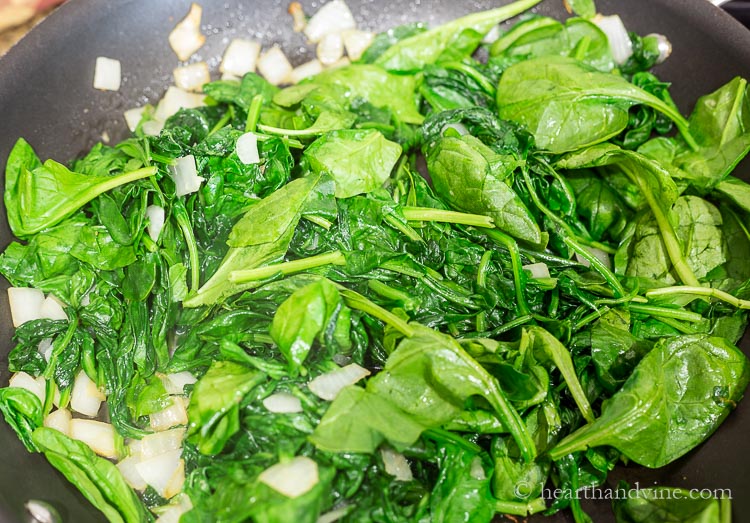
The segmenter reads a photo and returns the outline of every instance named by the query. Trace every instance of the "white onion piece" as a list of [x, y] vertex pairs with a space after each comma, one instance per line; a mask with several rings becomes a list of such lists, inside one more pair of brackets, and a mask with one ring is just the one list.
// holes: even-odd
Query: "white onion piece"
[[96, 417], [99, 411], [101, 402], [105, 400], [105, 396], [82, 369], [76, 376], [73, 386], [70, 404], [72, 410], [81, 414], [91, 417]]
[[319, 481], [318, 467], [317, 463], [308, 457], [298, 456], [290, 461], [276, 464], [267, 469], [261, 473], [258, 479], [278, 492], [290, 498], [296, 498], [310, 491]]
[[165, 453], [180, 449], [185, 435], [185, 428], [175, 428], [161, 432], [146, 435], [140, 440], [134, 440], [130, 442], [128, 446], [130, 454], [138, 458], [139, 461], [144, 461]]
[[[197, 93], [191, 93], [174, 86], [170, 86], [158, 104], [154, 114], [154, 119], [160, 122], [163, 122], [183, 108], [195, 108], [204, 105], [205, 96]], [[144, 125], [144, 132], [146, 132], [145, 127], [147, 121]], [[162, 130], [160, 126], [159, 132]], [[161, 123], [162, 128], [164, 123]]]
[[305, 28], [307, 24], [307, 18], [304, 12], [303, 8], [300, 3], [295, 1], [290, 3], [288, 8], [288, 12], [293, 18], [293, 28], [294, 32], [302, 32]]
[[146, 214], [148, 221], [147, 229], [149, 236], [154, 242], [158, 241], [160, 233], [163, 228], [165, 221], [165, 211], [163, 207], [156, 205], [149, 205], [146, 209]]
[[44, 357], [45, 361], [49, 362], [51, 356], [52, 350], [52, 338], [45, 338], [40, 341], [38, 348], [38, 352]]
[[475, 479], [480, 481], [486, 479], [486, 473], [483, 466], [481, 458], [477, 455], [473, 460], [471, 464], [470, 472], [470, 476]]
[[142, 118], [143, 114], [145, 110], [145, 106], [133, 108], [128, 110], [123, 113], [124, 118], [128, 127], [131, 132], [135, 131]]
[[281, 392], [270, 395], [262, 401], [264, 406], [268, 411], [275, 413], [293, 413], [302, 412], [303, 410], [300, 399], [292, 394], [284, 392]]
[[[158, 508], [161, 509], [167, 509], [158, 514], [158, 518], [155, 523], [179, 523], [181, 516], [192, 509], [193, 507], [189, 497], [184, 493], [175, 497], [170, 504]], [[175, 504], [175, 500], [179, 500], [179, 503]]]
[[404, 455], [388, 447], [384, 447], [380, 451], [385, 468], [386, 473], [390, 474], [400, 481], [411, 481], [413, 478], [412, 472], [409, 464]]
[[325, 34], [320, 40], [317, 47], [316, 52], [318, 60], [325, 66], [334, 64], [344, 56], [344, 43], [340, 34], [336, 33], [334, 34]]
[[304, 33], [312, 44], [320, 41], [322, 37], [328, 34], [336, 34], [348, 29], [354, 29], [356, 24], [352, 14], [346, 3], [342, 0], [333, 0], [320, 8], [310, 19], [305, 27]]
[[121, 64], [119, 60], [109, 58], [101, 56], [96, 59], [93, 85], [95, 89], [110, 91], [119, 91], [121, 84]]
[[611, 52], [615, 62], [619, 65], [624, 64], [633, 53], [632, 43], [625, 27], [620, 17], [616, 15], [605, 16], [598, 14], [591, 20], [604, 32], [608, 39]]
[[463, 124], [459, 123], [451, 123], [446, 125], [441, 129], [441, 134], [444, 134], [447, 129], [452, 129], [459, 133], [458, 134], [462, 136], [470, 134], [469, 130]]
[[64, 310], [64, 304], [52, 294], [48, 294], [41, 306], [40, 313], [41, 318], [55, 320], [68, 320], [68, 317]]
[[223, 81], [238, 81], [238, 83], [241, 79], [242, 78], [238, 76], [230, 73], [223, 73], [220, 78]]
[[46, 395], [45, 386], [32, 376], [25, 372], [21, 371], [14, 374], [9, 381], [9, 387], [20, 388], [27, 390], [37, 396], [42, 404], [44, 404]]
[[150, 414], [150, 426], [153, 431], [164, 431], [173, 427], [183, 425], [187, 425], [188, 421], [188, 417], [186, 408], [182, 398], [172, 398], [171, 405], [160, 411]]
[[238, 137], [236, 144], [236, 152], [241, 162], [246, 165], [251, 164], [256, 164], [260, 163], [260, 157], [258, 149], [258, 142], [257, 137], [253, 132], [248, 132]]
[[333, 523], [337, 521], [347, 515], [350, 511], [350, 505], [344, 505], [344, 506], [337, 508], [326, 513], [320, 515], [316, 521], [316, 523]]
[[656, 33], [653, 33], [646, 36], [645, 38], [652, 38], [656, 39], [659, 52], [659, 56], [656, 61], [657, 64], [663, 63], [670, 56], [672, 52], [673, 48], [671, 43], [665, 35], [660, 34]]
[[46, 427], [55, 429], [66, 435], [70, 435], [70, 426], [72, 418], [71, 412], [66, 409], [59, 409], [52, 412], [45, 417], [43, 424]]
[[323, 67], [320, 61], [316, 59], [313, 59], [294, 68], [290, 74], [289, 79], [291, 83], [295, 84], [306, 78], [313, 76], [323, 71]]
[[546, 278], [550, 278], [550, 275], [548, 267], [545, 263], [540, 262], [538, 263], [530, 264], [522, 266], [522, 270], [523, 269], [531, 273], [531, 277], [537, 279]]
[[136, 466], [139, 462], [137, 458], [133, 456], [128, 456], [116, 464], [117, 467], [127, 483], [133, 488], [140, 491], [144, 490], [147, 486], [147, 484], [138, 471]]
[[490, 31], [486, 33], [481, 42], [483, 44], [489, 45], [493, 43], [500, 37], [502, 33], [500, 25], [495, 25]]
[[[585, 247], [588, 251], [598, 259], [607, 268], [611, 270], [612, 266], [611, 260], [609, 254], [605, 252], [600, 249], [592, 247]], [[587, 267], [590, 267], [590, 262], [582, 256], [575, 252], [575, 258], [578, 262]]]
[[198, 191], [204, 178], [197, 175], [197, 170], [194, 155], [188, 155], [177, 159], [175, 163], [172, 167], [173, 177], [175, 184], [175, 192], [176, 196], [183, 196]]
[[70, 437], [86, 444], [97, 454], [105, 458], [115, 459], [119, 456], [119, 452], [117, 442], [117, 435], [112, 425], [100, 421], [84, 419], [72, 419], [70, 423]]
[[197, 62], [186, 66], [175, 68], [173, 71], [176, 86], [185, 90], [198, 92], [202, 90], [203, 85], [210, 82], [210, 74], [208, 66], [206, 62]]
[[277, 85], [287, 82], [293, 69], [289, 61], [286, 56], [278, 45], [274, 46], [261, 55], [258, 61], [257, 66], [258, 71], [270, 84]]
[[333, 401], [342, 389], [359, 381], [370, 374], [370, 371], [354, 363], [344, 367], [319, 375], [308, 383], [308, 389], [322, 399], [329, 401]]
[[181, 459], [181, 449], [176, 449], [139, 462], [135, 464], [135, 468], [146, 483], [153, 488], [161, 496], [168, 499], [179, 493], [184, 482], [184, 460]]
[[346, 66], [351, 65], [351, 61], [348, 57], [344, 57], [334, 63], [327, 66], [326, 69], [335, 69]]
[[202, 7], [196, 3], [192, 3], [189, 12], [183, 20], [178, 23], [169, 35], [168, 40], [170, 45], [178, 57], [182, 61], [186, 61], [205, 43], [206, 37], [200, 33], [200, 26], [202, 14]]
[[197, 382], [197, 378], [193, 374], [188, 371], [184, 371], [182, 372], [168, 374], [163, 377], [162, 381], [168, 394], [173, 395], [180, 395], [184, 394], [184, 387], [187, 385], [191, 385]]
[[28, 321], [41, 318], [41, 308], [45, 298], [44, 293], [40, 290], [32, 288], [21, 288], [11, 287], [7, 289], [13, 326], [17, 327]]
[[341, 34], [348, 57], [352, 60], [359, 60], [364, 53], [370, 46], [375, 36], [372, 32], [355, 29], [351, 29], [342, 32]]
[[260, 43], [251, 40], [243, 39], [234, 39], [230, 43], [225, 51], [220, 67], [220, 72], [224, 74], [230, 74], [236, 77], [241, 77], [250, 72], [254, 72], [261, 49]]

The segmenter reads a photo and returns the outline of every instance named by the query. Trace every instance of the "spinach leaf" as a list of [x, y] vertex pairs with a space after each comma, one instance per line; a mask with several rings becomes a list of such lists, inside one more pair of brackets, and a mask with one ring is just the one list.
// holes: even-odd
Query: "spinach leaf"
[[645, 523], [657, 521], [667, 523], [706, 523], [730, 521], [719, 516], [723, 512], [718, 499], [714, 498], [697, 498], [688, 491], [682, 489], [669, 487], [655, 487], [628, 491], [628, 495], [623, 499], [613, 500], [613, 507], [617, 523]]
[[377, 58], [385, 52], [389, 48], [400, 41], [424, 32], [428, 30], [423, 23], [418, 22], [401, 25], [391, 28], [386, 31], [377, 34], [370, 45], [360, 58], [360, 62], [370, 64], [375, 62]]
[[34, 442], [32, 436], [35, 430], [43, 425], [43, 419], [42, 404], [35, 394], [25, 389], [14, 387], [0, 388], [0, 409], [6, 422], [16, 433], [21, 441], [29, 452], [37, 452], [37, 447]]
[[240, 82], [227, 80], [221, 80], [208, 83], [203, 86], [203, 92], [217, 102], [229, 103], [233, 103], [246, 110], [250, 108], [253, 98], [257, 95], [261, 95], [265, 102], [270, 102], [279, 89], [268, 82], [264, 78], [257, 74], [253, 73], [249, 73], [244, 75]]
[[654, 468], [670, 463], [701, 443], [716, 429], [742, 395], [750, 377], [747, 358], [736, 348], [721, 338], [714, 338], [703, 335], [686, 335], [660, 339], [638, 365], [620, 390], [603, 405], [601, 416], [593, 423], [579, 429], [564, 439], [548, 453], [554, 461], [571, 453], [602, 445], [611, 445], [637, 464]]
[[734, 177], [730, 176], [716, 185], [715, 190], [722, 197], [727, 199], [736, 205], [746, 213], [750, 213], [750, 184]]

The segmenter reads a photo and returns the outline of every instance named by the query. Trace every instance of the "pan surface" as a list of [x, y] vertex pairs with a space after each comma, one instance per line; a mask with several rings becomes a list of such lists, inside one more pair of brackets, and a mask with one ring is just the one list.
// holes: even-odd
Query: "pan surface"
[[[188, 10], [190, 0], [119, 0], [72, 0], [46, 19], [0, 61], [0, 166], [4, 166], [8, 154], [17, 137], [27, 138], [43, 160], [50, 157], [66, 162], [88, 149], [106, 133], [116, 142], [127, 135], [122, 112], [129, 108], [158, 100], [170, 82], [177, 59], [167, 44], [167, 34]], [[750, 32], [705, 0], [598, 0], [597, 7], [603, 14], [620, 14], [629, 30], [643, 34], [664, 33], [675, 46], [671, 58], [654, 72], [674, 84], [672, 94], [685, 115], [697, 97], [711, 91], [738, 75], [750, 78]], [[750, 401], [745, 400], [706, 444], [664, 469], [655, 471], [621, 466], [610, 475], [607, 486], [615, 488], [620, 478], [644, 488], [655, 484], [686, 488], [731, 489], [735, 521], [750, 521], [750, 437]], [[103, 517], [39, 455], [28, 454], [10, 428], [0, 421], [0, 522], [29, 521], [22, 506], [29, 498], [50, 502], [60, 513], [64, 521], [82, 523], [104, 521]], [[296, 65], [313, 57], [301, 36], [293, 32], [291, 19], [286, 12], [288, 0], [203, 0], [203, 31], [208, 41], [192, 60], [206, 60], [215, 72], [223, 50], [232, 38], [243, 36], [259, 39], [266, 47], [278, 42]], [[347, 0], [360, 26], [377, 31], [411, 21], [424, 21], [433, 25], [473, 11], [510, 3], [506, 0]], [[95, 91], [92, 87], [94, 62], [97, 56], [116, 58], [122, 62], [123, 86], [117, 93]], [[0, 285], [0, 387], [8, 382], [7, 358], [13, 330], [3, 281]], [[609, 501], [583, 503], [595, 522], [613, 521]], [[535, 11], [560, 18], [567, 16], [561, 0], [545, 0]], [[0, 201], [0, 247], [4, 248], [11, 240], [4, 207]], [[744, 163], [735, 174], [750, 182], [750, 164]], [[565, 514], [549, 518], [530, 518], [534, 521], [573, 521]], [[303, 1], [306, 12], [312, 13], [320, 6], [317, 2]], [[750, 355], [750, 336], [745, 335], [740, 346]]]

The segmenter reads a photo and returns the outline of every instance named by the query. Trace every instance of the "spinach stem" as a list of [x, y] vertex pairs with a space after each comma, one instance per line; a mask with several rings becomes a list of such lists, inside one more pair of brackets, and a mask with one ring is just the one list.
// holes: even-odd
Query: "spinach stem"
[[424, 241], [420, 235], [411, 227], [407, 224], [402, 222], [397, 217], [392, 214], [386, 214], [384, 217], [385, 222], [403, 234], [412, 241], [422, 243], [424, 243]]
[[615, 298], [622, 298], [627, 294], [615, 274], [605, 266], [602, 261], [584, 247], [580, 245], [571, 237], [566, 237], [563, 242], [572, 250], [588, 261], [593, 269], [602, 276], [613, 289]]
[[240, 270], [232, 271], [229, 275], [229, 281], [236, 284], [242, 284], [257, 281], [264, 280], [278, 274], [286, 275], [305, 271], [310, 269], [328, 265], [344, 265], [346, 260], [343, 254], [339, 250], [291, 261], [268, 265], [252, 269]]
[[417, 302], [410, 296], [406, 293], [385, 284], [377, 280], [371, 279], [367, 281], [368, 287], [371, 290], [382, 297], [391, 300], [396, 301], [401, 303], [405, 310], [416, 310], [418, 306]]
[[440, 441], [448, 441], [463, 449], [473, 453], [480, 453], [483, 449], [476, 444], [450, 431], [438, 428], [431, 429], [424, 430], [424, 436], [428, 438]]
[[650, 315], [656, 317], [672, 318], [683, 321], [694, 322], [692, 323], [703, 321], [703, 316], [700, 314], [680, 309], [650, 305], [638, 304], [630, 304], [629, 306], [631, 312]]
[[[492, 255], [492, 251], [487, 250], [483, 254], [478, 267], [477, 274], [477, 286], [481, 289], [486, 287], [487, 274]], [[476, 316], [476, 328], [477, 332], [484, 332], [486, 329], [486, 315], [485, 311], [480, 311]]]
[[352, 308], [371, 315], [389, 325], [408, 337], [414, 336], [414, 330], [406, 321], [387, 310], [379, 306], [360, 294], [343, 286], [337, 285], [338, 288], [347, 305]]
[[188, 250], [189, 259], [191, 274], [191, 283], [190, 290], [195, 292], [200, 286], [200, 267], [198, 249], [191, 224], [184, 204], [179, 200], [175, 200], [173, 204], [173, 213], [180, 229], [183, 233]]
[[526, 275], [522, 268], [522, 261], [517, 243], [508, 235], [497, 229], [482, 228], [481, 231], [491, 239], [504, 246], [510, 253], [512, 270], [515, 284], [516, 304], [519, 316], [525, 316], [530, 314], [530, 310], [528, 306], [524, 292], [526, 285]]
[[611, 309], [605, 306], [600, 309], [595, 310], [590, 313], [579, 320], [573, 326], [573, 332], [578, 331], [593, 321], [598, 319]]
[[441, 65], [446, 69], [456, 71], [462, 73], [473, 80], [488, 94], [494, 98], [496, 94], [496, 86], [491, 83], [486, 77], [473, 68], [461, 62], [457, 62], [447, 62]]
[[230, 105], [227, 111], [217, 123], [211, 129], [208, 134], [211, 135], [224, 127], [231, 120], [234, 115], [234, 106]]
[[405, 218], [409, 221], [425, 221], [440, 222], [473, 226], [478, 227], [491, 228], [495, 227], [493, 220], [489, 216], [458, 212], [424, 207], [404, 207], [402, 210]]
[[252, 99], [251, 103], [248, 110], [245, 127], [245, 132], [255, 132], [257, 128], [260, 115], [261, 108], [263, 103], [263, 95], [257, 93]]
[[69, 321], [68, 327], [63, 337], [55, 339], [48, 364], [42, 375], [47, 380], [54, 378], [58, 358], [65, 350], [71, 342], [78, 327], [78, 320], [76, 317], [72, 317]]
[[303, 218], [310, 222], [315, 224], [325, 229], [325, 230], [329, 230], [333, 225], [333, 223], [326, 219], [316, 215], [303, 215]]
[[496, 513], [502, 514], [520, 516], [526, 516], [535, 514], [546, 510], [546, 503], [544, 499], [540, 497], [528, 502], [519, 502], [503, 500], [495, 500], [495, 504], [494, 509]]
[[738, 298], [724, 291], [718, 289], [699, 286], [673, 286], [663, 288], [653, 289], [646, 292], [645, 296], [649, 299], [659, 298], [667, 296], [686, 295], [711, 298], [725, 302], [737, 308], [745, 310], [750, 309], [750, 300], [746, 300]]

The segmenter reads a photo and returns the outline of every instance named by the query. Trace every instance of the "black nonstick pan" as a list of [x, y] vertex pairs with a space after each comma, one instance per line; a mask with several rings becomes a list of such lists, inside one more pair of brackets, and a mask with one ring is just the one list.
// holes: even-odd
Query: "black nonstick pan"
[[[121, 112], [132, 107], [158, 100], [172, 80], [172, 70], [179, 62], [167, 44], [167, 34], [188, 11], [190, 0], [71, 0], [46, 19], [0, 61], [0, 166], [4, 166], [9, 151], [18, 137], [27, 138], [43, 159], [71, 160], [101, 139], [104, 132], [115, 142], [128, 133]], [[620, 15], [629, 29], [644, 35], [653, 32], [665, 34], [675, 47], [671, 58], [655, 70], [660, 77], [674, 83], [673, 94], [683, 113], [688, 114], [697, 96], [714, 90], [737, 75], [750, 77], [750, 31], [706, 0], [597, 0], [599, 12]], [[690, 489], [724, 489], [732, 494], [734, 522], [750, 521], [750, 400], [744, 401], [707, 443], [664, 469], [656, 470], [620, 466], [610, 476], [608, 486], [615, 487], [620, 478], [644, 488], [655, 484]], [[0, 421], [0, 522], [33, 521], [23, 506], [30, 498], [47, 502], [59, 512], [63, 521], [78, 523], [99, 522], [105, 519], [39, 455], [28, 454], [6, 423]], [[206, 60], [214, 71], [229, 40], [247, 35], [262, 41], [265, 47], [278, 42], [296, 64], [313, 57], [302, 36], [292, 31], [292, 19], [287, 13], [288, 0], [203, 0], [203, 31], [208, 40], [195, 58]], [[505, 4], [509, 0], [347, 0], [361, 27], [378, 31], [410, 21], [424, 21], [434, 25], [473, 11]], [[120, 92], [100, 92], [91, 88], [95, 58], [103, 55], [121, 60], [124, 80]], [[5, 291], [8, 282], [0, 283], [0, 387], [8, 382], [7, 356], [13, 331]], [[583, 505], [597, 523], [613, 521], [609, 501], [587, 502]], [[567, 16], [562, 0], [545, 0], [535, 11], [560, 18]], [[0, 201], [0, 247], [4, 248], [12, 239]], [[551, 518], [533, 517], [531, 521], [573, 521], [568, 515], [560, 514]], [[750, 182], [750, 164], [744, 163], [735, 174]], [[314, 13], [319, 2], [303, 1], [306, 12]], [[744, 336], [741, 346], [750, 355], [750, 336]]]

